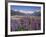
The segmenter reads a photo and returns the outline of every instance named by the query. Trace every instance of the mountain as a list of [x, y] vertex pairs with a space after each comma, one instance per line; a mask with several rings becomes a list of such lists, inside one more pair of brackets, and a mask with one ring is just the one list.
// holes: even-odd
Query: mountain
[[41, 16], [41, 14], [39, 10], [38, 12], [36, 11], [32, 13], [26, 13], [25, 11], [25, 14], [23, 10], [23, 12], [21, 11], [22, 12], [18, 11], [15, 11], [11, 10], [11, 16], [15, 15], [19, 15], [30, 16]]
[[25, 14], [18, 11], [15, 11], [11, 10], [11, 14], [12, 16], [15, 15], [25, 15]]
[[35, 12], [31, 15], [36, 16], [41, 16], [41, 12], [39, 11], [40, 12]]

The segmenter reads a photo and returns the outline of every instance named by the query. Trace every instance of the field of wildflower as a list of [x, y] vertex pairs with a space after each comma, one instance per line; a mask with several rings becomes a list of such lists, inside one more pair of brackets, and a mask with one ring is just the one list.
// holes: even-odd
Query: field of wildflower
[[11, 31], [25, 31], [36, 30], [40, 30], [41, 28], [41, 20], [40, 16], [11, 16], [11, 26], [10, 24], [11, 28]]

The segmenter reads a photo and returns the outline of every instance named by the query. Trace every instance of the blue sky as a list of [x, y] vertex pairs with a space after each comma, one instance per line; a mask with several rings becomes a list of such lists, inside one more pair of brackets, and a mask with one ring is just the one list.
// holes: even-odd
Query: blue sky
[[23, 6], [11, 5], [11, 10], [25, 10], [32, 11], [41, 10], [41, 7], [33, 6]]

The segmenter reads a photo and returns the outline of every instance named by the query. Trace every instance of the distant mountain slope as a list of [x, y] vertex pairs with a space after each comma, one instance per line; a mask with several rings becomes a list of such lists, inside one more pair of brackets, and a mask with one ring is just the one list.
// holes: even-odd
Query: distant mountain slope
[[35, 12], [31, 15], [36, 16], [41, 16], [41, 12], [39, 11], [40, 12]]
[[11, 15], [26, 15], [23, 13], [18, 12], [20, 11], [15, 11], [11, 10]]
[[11, 10], [11, 16], [16, 15], [20, 15], [31, 16], [41, 16], [40, 10], [39, 12], [35, 12], [31, 14], [26, 14], [22, 12], [18, 11], [15, 11]]

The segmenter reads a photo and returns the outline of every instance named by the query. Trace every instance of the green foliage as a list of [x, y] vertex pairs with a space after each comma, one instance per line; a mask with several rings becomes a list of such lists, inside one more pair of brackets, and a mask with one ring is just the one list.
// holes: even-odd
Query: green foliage
[[24, 28], [23, 27], [19, 27], [18, 30], [19, 31], [24, 31]]

